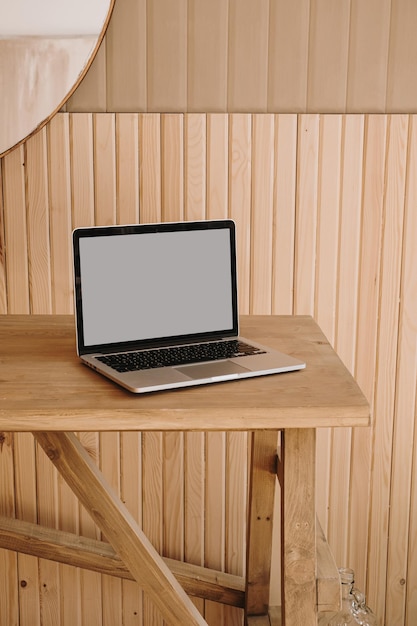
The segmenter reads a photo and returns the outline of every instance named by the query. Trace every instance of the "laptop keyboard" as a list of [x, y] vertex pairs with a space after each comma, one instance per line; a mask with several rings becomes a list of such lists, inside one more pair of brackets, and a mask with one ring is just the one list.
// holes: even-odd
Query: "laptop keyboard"
[[192, 344], [180, 346], [114, 354], [97, 357], [98, 360], [109, 366], [119, 372], [125, 372], [170, 366], [175, 366], [193, 363], [225, 359], [264, 353], [264, 351], [256, 347], [237, 340], [210, 342], [199, 344]]

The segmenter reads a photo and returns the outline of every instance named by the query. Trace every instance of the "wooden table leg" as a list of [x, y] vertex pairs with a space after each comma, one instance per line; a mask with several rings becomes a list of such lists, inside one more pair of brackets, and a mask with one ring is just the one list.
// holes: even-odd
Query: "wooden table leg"
[[269, 604], [270, 579], [274, 502], [276, 485], [277, 463], [277, 445], [278, 435], [277, 431], [257, 431], [252, 433], [251, 461], [249, 475], [249, 511], [247, 541], [247, 562], [245, 619], [247, 626], [269, 625], [268, 610]]
[[282, 432], [282, 454], [279, 474], [281, 485], [281, 499], [282, 505], [281, 518], [282, 540], [282, 590], [283, 626], [317, 626], [316, 561], [315, 472], [315, 429], [288, 429]]
[[207, 626], [207, 622], [203, 618], [144, 534], [136, 522], [107, 482], [74, 433], [44, 432], [32, 434], [57, 468], [72, 490], [100, 528], [126, 565], [135, 579], [159, 609], [166, 622], [173, 626]]

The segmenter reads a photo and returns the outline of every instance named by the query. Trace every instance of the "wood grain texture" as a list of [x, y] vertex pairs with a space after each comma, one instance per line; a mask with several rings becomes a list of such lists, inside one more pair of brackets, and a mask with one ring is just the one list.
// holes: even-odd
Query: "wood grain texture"
[[207, 194], [206, 203], [207, 201], [206, 214], [208, 219], [222, 219], [228, 217], [229, 167], [229, 120], [227, 115], [211, 114], [207, 116], [207, 127], [206, 131], [207, 139]]
[[251, 201], [252, 205], [251, 240], [251, 267], [250, 282], [251, 290], [250, 313], [255, 315], [261, 311], [271, 312], [271, 299], [273, 243], [272, 239], [273, 227], [273, 181], [274, 161], [268, 156], [274, 153], [274, 116], [269, 115], [255, 115], [253, 119], [252, 146], [252, 193]]
[[[6, 277], [5, 254], [5, 239], [4, 216], [3, 187], [3, 176], [0, 174], [0, 312], [5, 313], [7, 309], [7, 296]], [[0, 168], [1, 166], [1, 160], [0, 162]]]
[[311, 0], [311, 11], [309, 41], [309, 63], [307, 101], [307, 110], [312, 111], [323, 112], [344, 111], [346, 99], [346, 81], [340, 80], [340, 76], [347, 77], [348, 45], [350, 2], [345, 0], [335, 3], [330, 0]]
[[271, 0], [270, 5], [269, 28], [268, 71], [268, 112], [306, 112], [307, 100], [307, 82], [309, 62], [308, 48], [310, 21], [310, 0], [299, 0], [291, 2], [284, 0]]
[[[161, 560], [158, 571], [151, 565], [151, 561], [159, 561], [157, 554], [132, 518], [117, 500], [104, 478], [74, 435], [49, 435], [45, 434], [36, 434], [36, 439], [48, 456], [57, 466], [71, 488], [92, 514], [105, 534], [111, 541], [140, 584], [152, 597], [155, 604], [172, 624], [183, 624], [184, 622], [201, 626], [206, 623], [194, 607], [165, 565]], [[142, 559], [150, 564], [150, 569], [145, 573], [141, 566]], [[132, 536], [140, 540], [132, 544], [129, 540], [129, 534], [133, 532]], [[78, 459], [71, 470], [72, 460]], [[59, 452], [65, 449], [65, 456]], [[122, 530], [125, 525], [126, 533]]]
[[[3, 359], [0, 365], [4, 398], [0, 410], [0, 427], [5, 430], [85, 430], [87, 416], [89, 430], [108, 432], [115, 430], [169, 431], [196, 430], [246, 431], [252, 427], [273, 430], [289, 427], [366, 426], [369, 422], [369, 410], [366, 400], [353, 378], [341, 362], [320, 330], [309, 316], [274, 316], [241, 317], [242, 335], [305, 360], [309, 366], [291, 376], [291, 387], [286, 376], [262, 376], [245, 382], [250, 384], [221, 385], [221, 394], [214, 394], [209, 386], [198, 386], [191, 392], [142, 395], [139, 404], [136, 394], [127, 394], [104, 378], [82, 367], [74, 351], [74, 329], [72, 316], [5, 316], [0, 327], [0, 337], [3, 347]], [[24, 371], [26, 394], [22, 399], [13, 381]], [[60, 386], [60, 405], [57, 410], [55, 389]], [[25, 363], [18, 360], [23, 350], [26, 356]]]
[[147, 45], [147, 110], [151, 112], [185, 111], [187, 99], [187, 0], [179, 0], [173, 2], [169, 0], [156, 0], [147, 4], [146, 10], [147, 22], [147, 31], [146, 35]]
[[417, 53], [417, 45], [413, 27], [417, 18], [417, 5], [411, 0], [393, 0], [391, 7], [390, 34], [390, 54], [388, 60], [387, 85], [387, 102], [386, 111], [403, 113], [415, 110], [416, 91], [412, 77], [413, 73], [409, 62], [409, 58], [414, 58]]
[[[267, 107], [268, 53], [268, 34], [269, 0], [259, 0], [255, 4], [250, 0], [229, 0], [229, 31], [228, 54], [228, 110], [237, 112], [242, 111], [265, 112]], [[251, 45], [247, 46], [250, 40]]]
[[104, 41], [86, 76], [66, 105], [67, 112], [191, 112], [350, 113], [383, 113], [416, 111], [417, 93], [413, 81], [417, 50], [413, 28], [417, 17], [414, 0], [294, 0], [290, 3], [283, 0], [196, 0], [171, 2], [167, 0], [125, 0], [116, 4]]
[[[251, 471], [253, 479], [249, 496], [249, 514], [248, 519], [251, 541], [247, 548], [247, 576], [246, 605], [248, 615], [267, 615], [268, 611], [270, 594], [270, 571], [272, 555], [273, 520], [277, 462], [277, 442], [278, 436], [276, 432], [256, 432], [251, 435]], [[269, 563], [264, 563], [264, 554], [269, 555]]]
[[139, 151], [138, 147], [139, 143], [138, 137], [139, 133], [139, 122], [137, 114], [126, 114], [124, 115], [116, 115], [115, 125], [116, 143], [116, 219], [118, 224], [130, 224], [139, 222]]
[[47, 134], [48, 146], [47, 162], [50, 207], [49, 214], [50, 227], [51, 287], [52, 311], [71, 313], [72, 309], [71, 303], [72, 283], [71, 265], [72, 253], [70, 246], [71, 240], [71, 181], [69, 135], [69, 115], [63, 115], [54, 118], [49, 125]]
[[115, 115], [96, 115], [94, 119], [94, 161], [95, 165], [94, 172], [95, 216], [95, 223], [104, 226], [116, 223], [116, 175], [115, 162], [116, 158], [115, 137]]
[[294, 284], [295, 233], [296, 229], [296, 189], [297, 167], [297, 115], [292, 115], [276, 116], [275, 122], [274, 169], [274, 193], [273, 238], [272, 285], [272, 313], [277, 314], [289, 314], [293, 313]]
[[125, 0], [121, 2], [115, 2], [111, 20], [106, 36], [106, 86], [107, 90], [106, 109], [119, 112], [142, 112], [147, 110], [147, 56], [146, 51], [147, 41], [146, 0]]
[[382, 258], [380, 285], [378, 360], [381, 366], [377, 369], [375, 395], [375, 413], [378, 417], [374, 429], [374, 456], [373, 461], [371, 523], [373, 532], [369, 539], [369, 550], [372, 576], [377, 582], [369, 599], [379, 615], [385, 615], [384, 592], [379, 591], [386, 586], [387, 567], [386, 550], [380, 548], [388, 545], [387, 529], [390, 494], [388, 487], [391, 482], [390, 474], [387, 470], [392, 467], [392, 431], [394, 423], [396, 390], [395, 385], [395, 377], [398, 355], [398, 332], [401, 260], [402, 256], [395, 241], [403, 237], [406, 152], [404, 148], [407, 142], [408, 124], [408, 116], [396, 116], [390, 120], [389, 142], [387, 146], [387, 159], [390, 165], [386, 179], [386, 192], [384, 210], [384, 230], [381, 250]]
[[[19, 147], [2, 159], [2, 182], [4, 221], [4, 245], [7, 250], [6, 278], [8, 291], [7, 296], [7, 312], [26, 313], [30, 311], [29, 298], [28, 247], [25, 202], [25, 159], [23, 147]], [[3, 255], [3, 268], [5, 258]]]
[[[94, 192], [101, 179], [95, 175], [97, 149], [102, 151], [103, 172], [110, 172], [111, 213], [115, 222], [162, 220], [169, 205], [175, 218], [192, 218], [229, 216], [236, 220], [238, 237], [239, 299], [242, 314], [257, 302], [250, 279], [252, 267], [262, 267], [263, 241], [267, 237], [266, 255], [272, 238], [272, 273], [262, 284], [261, 300], [279, 314], [319, 312], [337, 352], [364, 392], [373, 409], [372, 428], [339, 429], [318, 437], [318, 473], [320, 488], [316, 498], [322, 524], [339, 564], [354, 568], [358, 587], [367, 591], [369, 605], [381, 616], [413, 625], [417, 615], [415, 578], [417, 490], [413, 472], [416, 457], [414, 353], [416, 338], [412, 312], [415, 308], [414, 209], [414, 164], [417, 141], [414, 116], [357, 115], [345, 116], [278, 114], [265, 125], [273, 135], [270, 161], [264, 151], [271, 148], [271, 138], [255, 143], [255, 117], [251, 114], [196, 113], [196, 117], [134, 113], [104, 114], [102, 128], [91, 113], [59, 114], [36, 145], [22, 146], [1, 159], [3, 254], [3, 313], [29, 313], [34, 305], [65, 314], [72, 310], [71, 270], [65, 260], [70, 245], [66, 235], [73, 226], [94, 224], [101, 212]], [[227, 552], [225, 519], [230, 512], [229, 492], [237, 503], [241, 487], [226, 481], [228, 449], [242, 455], [241, 444], [228, 439], [223, 431], [206, 436], [201, 432], [184, 445], [184, 543], [185, 558], [234, 567], [243, 556]], [[52, 485], [38, 503], [40, 515], [53, 525], [63, 522], [70, 504], [43, 474], [30, 447], [18, 435], [12, 459], [16, 490], [16, 515], [33, 522], [37, 484]], [[40, 625], [40, 601], [44, 620], [58, 616], [55, 591], [45, 595], [42, 580], [54, 591], [57, 574], [29, 555], [5, 560], [11, 578], [27, 580], [27, 586], [17, 588], [22, 626], [32, 626], [30, 612]], [[116, 419], [122, 432], [123, 489], [139, 521], [143, 505], [142, 452], [148, 444], [129, 440], [137, 398], [126, 421], [108, 407], [108, 420]], [[103, 606], [101, 575], [83, 571], [69, 586], [86, 622], [101, 626]], [[265, 177], [257, 159], [273, 168], [271, 233], [265, 226], [253, 202], [259, 172]], [[96, 405], [105, 383], [75, 364], [67, 389], [83, 380], [97, 386]], [[219, 605], [206, 601], [205, 618], [216, 626], [236, 620]], [[122, 585], [122, 610], [127, 617], [136, 607], [143, 622], [142, 599]], [[96, 527], [82, 508], [77, 521], [82, 535], [98, 539]], [[28, 380], [27, 397], [32, 409], [24, 418], [23, 428], [29, 428], [40, 392]], [[96, 460], [101, 454], [96, 433], [88, 432], [81, 437]], [[61, 358], [75, 352], [71, 333], [56, 346]], [[218, 419], [223, 420], [228, 393], [226, 384], [218, 397]], [[1, 607], [7, 623], [13, 623], [14, 599]], [[7, 378], [1, 377], [0, 412], [5, 409]], [[257, 384], [253, 400], [262, 403], [264, 384]], [[285, 349], [293, 349], [287, 338], [274, 338]], [[51, 424], [44, 412], [36, 417], [41, 425]], [[68, 416], [61, 410], [58, 423], [68, 426]], [[8, 491], [0, 493], [0, 504], [8, 506]], [[380, 21], [375, 41], [383, 39], [384, 26]], [[195, 406], [189, 415], [190, 423], [199, 419]], [[326, 222], [332, 225], [334, 237], [327, 237]], [[160, 508], [154, 522], [161, 534]], [[153, 416], [149, 414], [143, 428], [151, 428]], [[229, 470], [240, 481], [234, 461]], [[56, 410], [56, 400], [51, 398], [49, 411]], [[6, 337], [0, 358], [5, 361]], [[86, 416], [80, 409], [78, 427]], [[175, 529], [168, 528], [167, 536], [175, 536]], [[352, 12], [368, 9], [352, 5]], [[236, 528], [237, 544], [243, 530]], [[47, 331], [56, 339], [56, 328]], [[69, 576], [58, 568], [58, 577]], [[259, 417], [266, 417], [258, 405]]]
[[[383, 116], [368, 116], [365, 126], [362, 205], [361, 214], [361, 241], [359, 263], [358, 306], [357, 323], [358, 327], [356, 343], [357, 353], [355, 375], [371, 405], [375, 424], [376, 416], [374, 409], [374, 389], [378, 357], [377, 347], [380, 288], [379, 276], [381, 269], [380, 259], [383, 228], [383, 211], [385, 176], [385, 163], [387, 132], [387, 118]], [[363, 507], [364, 500], [370, 502], [371, 492], [370, 488], [372, 456], [371, 432], [363, 433], [353, 431], [352, 436], [352, 466], [359, 469], [352, 474], [351, 486], [350, 533], [348, 551], [349, 562], [355, 562], [357, 585], [364, 589], [366, 584], [365, 569], [368, 557], [368, 535], [358, 536], [358, 527], [369, 523], [369, 507]]]
[[163, 221], [178, 221], [183, 219], [184, 213], [184, 121], [182, 116], [171, 114], [164, 114], [161, 119], [161, 154], [162, 214]]
[[27, 216], [28, 240], [29, 282], [31, 308], [31, 312], [36, 314], [42, 311], [52, 311], [49, 227], [49, 200], [47, 174], [47, 162], [46, 129], [43, 129], [37, 134], [30, 138], [26, 145], [26, 189], [27, 199], [32, 209]]
[[71, 171], [71, 182], [72, 204], [71, 209], [73, 228], [94, 225], [95, 200], [94, 193], [94, 161], [93, 138], [93, 120], [92, 115], [83, 115], [79, 116], [75, 115], [70, 117], [71, 139], [70, 145]]
[[[311, 599], [316, 597], [316, 582], [315, 559], [316, 546], [315, 491], [315, 457], [314, 452], [315, 430], [311, 429], [302, 430], [290, 429], [285, 432], [283, 444], [284, 465], [285, 469], [281, 483], [283, 512], [285, 512], [281, 521], [282, 527], [282, 551], [287, 561], [282, 580], [285, 618], [285, 625], [290, 626], [315, 625], [317, 621], [317, 612], [311, 610]], [[302, 490], [303, 496], [303, 505], [301, 509], [290, 496], [292, 489]]]
[[195, 220], [204, 219], [206, 215], [206, 159], [207, 155], [206, 144], [207, 140], [206, 129], [206, 116], [202, 114], [187, 114], [184, 119], [185, 129], [184, 127], [185, 148], [184, 163], [185, 161], [184, 172], [185, 181], [184, 190], [184, 216], [186, 220]]
[[[19, 552], [19, 556], [28, 555], [36, 556], [87, 570], [95, 571], [126, 580], [134, 581], [134, 577], [108, 542], [89, 539], [71, 532], [47, 528], [38, 524], [20, 521], [4, 516], [0, 516], [0, 524], [1, 530], [0, 543], [3, 548]], [[195, 566], [165, 557], [164, 561], [187, 592], [193, 595], [198, 595], [238, 607], [243, 606], [244, 598], [244, 582], [242, 577], [224, 573], [199, 566]], [[137, 585], [134, 585], [136, 594], [140, 594]]]
[[106, 94], [107, 88], [106, 61], [106, 39], [105, 36], [88, 71], [71, 97], [66, 104], [66, 110], [69, 112], [81, 112], [85, 111], [104, 112], [107, 110], [107, 98]]
[[351, 4], [348, 61], [346, 111], [350, 113], [379, 112], [391, 110], [386, 98], [388, 71], [388, 61], [391, 54], [390, 45], [391, 0], [368, 0], [364, 2], [360, 0], [353, 0]]
[[211, 2], [202, 2], [198, 0], [190, 0], [188, 4], [187, 51], [187, 111], [192, 112], [222, 112], [227, 110], [228, 56], [229, 3], [222, 0], [211, 0]]
[[239, 292], [239, 311], [244, 314], [249, 313], [250, 303], [250, 271], [251, 255], [250, 251], [251, 241], [251, 175], [252, 119], [250, 115], [241, 114], [232, 117], [230, 121], [229, 144], [229, 216], [241, 225], [237, 232], [237, 260], [239, 280], [241, 286]]
[[315, 275], [316, 253], [317, 219], [318, 186], [319, 182], [318, 167], [319, 117], [315, 115], [304, 115], [300, 117], [298, 128], [298, 141], [297, 152], [298, 156], [297, 171], [297, 199], [296, 220], [298, 224], [295, 243], [296, 247], [294, 288], [294, 313], [314, 314]]
[[[415, 420], [416, 390], [407, 382], [409, 377], [417, 380], [417, 360], [415, 334], [417, 329], [412, 311], [417, 301], [417, 286], [415, 274], [412, 269], [415, 265], [415, 250], [411, 240], [416, 230], [416, 212], [413, 208], [417, 192], [414, 178], [411, 174], [415, 166], [416, 160], [415, 142], [413, 140], [406, 173], [406, 196], [404, 222], [405, 265], [403, 269], [400, 288], [401, 296], [398, 345], [397, 385], [394, 413], [395, 417], [393, 437], [392, 484], [392, 514], [389, 521], [389, 534], [391, 538], [388, 549], [388, 568], [387, 585], [391, 591], [388, 598], [386, 613], [386, 622], [406, 622], [406, 611], [407, 590], [402, 582], [408, 578], [406, 564], [410, 562], [407, 556], [408, 548], [407, 539], [414, 532], [410, 527], [410, 509], [412, 480], [412, 465], [413, 449], [411, 444], [415, 436]], [[416, 119], [414, 115], [410, 120], [410, 133], [413, 138], [416, 132]]]

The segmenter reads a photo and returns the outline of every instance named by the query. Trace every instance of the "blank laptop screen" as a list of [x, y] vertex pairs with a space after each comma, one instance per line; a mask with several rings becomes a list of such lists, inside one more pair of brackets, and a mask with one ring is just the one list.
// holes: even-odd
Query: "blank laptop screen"
[[228, 330], [234, 327], [233, 306], [233, 290], [230, 231], [227, 227], [206, 230], [130, 233], [99, 236], [79, 236], [79, 263], [84, 347], [204, 333]]

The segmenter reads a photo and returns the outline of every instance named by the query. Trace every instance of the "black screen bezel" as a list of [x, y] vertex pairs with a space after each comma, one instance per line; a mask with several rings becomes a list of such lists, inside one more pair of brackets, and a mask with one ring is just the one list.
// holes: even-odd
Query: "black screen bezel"
[[[228, 337], [238, 336], [238, 319], [236, 265], [236, 245], [235, 224], [233, 220], [226, 219], [224, 220], [208, 220], [174, 223], [168, 222], [147, 224], [83, 227], [74, 229], [73, 234], [74, 288], [74, 297], [77, 338], [77, 353], [81, 355], [97, 353], [110, 353], [123, 351], [143, 349], [153, 346], [176, 345], [201, 341], [213, 340]], [[209, 230], [212, 229], [228, 229], [230, 239], [230, 264], [232, 299], [232, 328], [223, 329], [213, 332], [209, 332], [170, 336], [153, 339], [138, 340], [103, 344], [85, 345], [83, 325], [81, 272], [80, 263], [80, 239], [90, 237], [168, 232], [177, 232], [195, 230]]]

